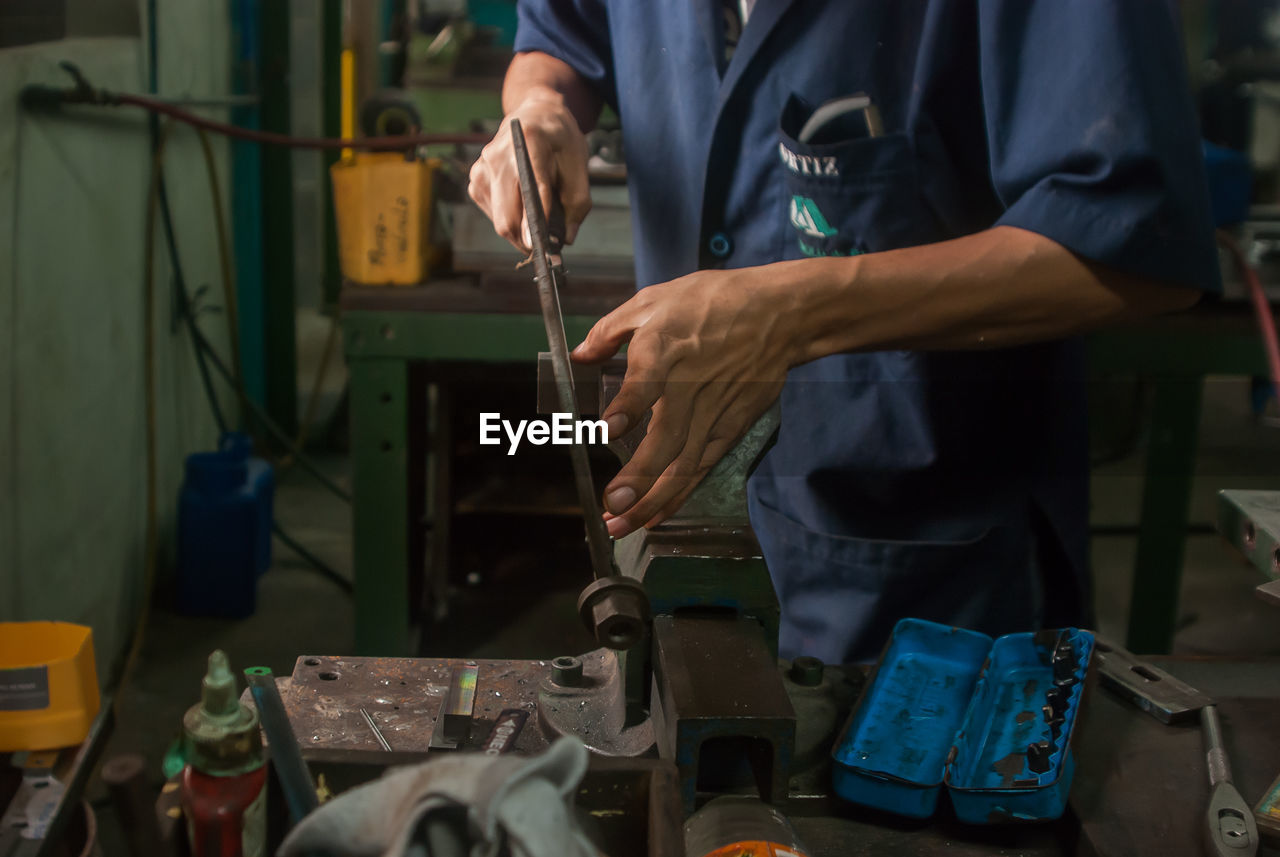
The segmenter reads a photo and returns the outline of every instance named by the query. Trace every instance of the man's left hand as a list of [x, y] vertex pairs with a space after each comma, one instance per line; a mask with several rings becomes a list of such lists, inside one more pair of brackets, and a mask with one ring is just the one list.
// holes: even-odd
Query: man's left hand
[[654, 526], [674, 513], [711, 468], [777, 398], [798, 350], [788, 334], [788, 289], [778, 278], [778, 266], [732, 270], [700, 271], [667, 283], [647, 287], [598, 322], [572, 354], [576, 362], [593, 363], [609, 359], [628, 341], [626, 375], [622, 387], [603, 415], [613, 439], [640, 423], [647, 409], [653, 409], [647, 432], [633, 457], [604, 490], [604, 503], [609, 534], [617, 539], [642, 526]]
[[960, 238], [911, 248], [851, 256], [779, 262], [759, 267], [702, 271], [645, 289], [599, 322], [572, 355], [581, 362], [604, 361], [630, 340], [624, 386], [604, 414], [613, 438], [638, 424], [649, 407], [653, 412], [648, 431], [636, 454], [604, 491], [609, 531], [615, 538], [673, 515], [698, 482], [778, 396], [789, 368], [832, 354], [890, 349], [953, 350], [1001, 348], [1070, 336], [1107, 324], [1191, 306], [1200, 294], [1196, 289], [1150, 280], [1081, 257], [1044, 235], [1014, 227], [999, 226]]

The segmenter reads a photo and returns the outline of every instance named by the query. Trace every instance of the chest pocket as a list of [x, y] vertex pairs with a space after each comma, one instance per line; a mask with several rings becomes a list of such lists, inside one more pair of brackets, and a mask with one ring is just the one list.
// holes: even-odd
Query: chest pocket
[[780, 117], [777, 154], [785, 175], [785, 206], [780, 215], [789, 223], [781, 257], [787, 260], [819, 256], [847, 256], [900, 248], [941, 240], [941, 230], [922, 197], [913, 149], [905, 132], [871, 137], [857, 131], [857, 123], [864, 122], [860, 114], [849, 116], [806, 144], [799, 141], [800, 131], [815, 109], [796, 95], [790, 97]]

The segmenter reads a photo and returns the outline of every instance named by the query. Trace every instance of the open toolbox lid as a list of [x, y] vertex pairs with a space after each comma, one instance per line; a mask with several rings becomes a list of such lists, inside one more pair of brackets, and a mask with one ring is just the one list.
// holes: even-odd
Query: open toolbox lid
[[1008, 635], [995, 639], [983, 634], [917, 619], [904, 619], [897, 624], [878, 666], [833, 749], [833, 783], [838, 794], [851, 801], [915, 817], [927, 817], [935, 811], [943, 784], [949, 789], [959, 818], [976, 823], [1056, 818], [1064, 811], [1074, 767], [1069, 749], [1093, 648], [1093, 634], [1075, 628]]

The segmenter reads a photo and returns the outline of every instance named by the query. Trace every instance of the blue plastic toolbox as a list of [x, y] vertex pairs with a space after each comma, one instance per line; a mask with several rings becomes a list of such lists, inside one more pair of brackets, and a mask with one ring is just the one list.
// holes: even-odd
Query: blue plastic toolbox
[[1074, 628], [1007, 635], [994, 639], [984, 634], [917, 619], [903, 619], [896, 625], [888, 646], [833, 749], [833, 785], [839, 796], [857, 803], [913, 817], [928, 817], [935, 811], [943, 786], [948, 790], [958, 819], [972, 823], [1043, 820], [1060, 817], [1065, 808], [1075, 767], [1070, 748], [1094, 645], [1092, 633]]

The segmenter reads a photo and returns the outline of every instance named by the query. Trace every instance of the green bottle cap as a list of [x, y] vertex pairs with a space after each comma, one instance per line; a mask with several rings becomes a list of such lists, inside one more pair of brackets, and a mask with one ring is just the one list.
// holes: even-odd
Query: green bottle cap
[[239, 702], [237, 696], [235, 678], [231, 671], [227, 655], [221, 650], [216, 650], [208, 657], [208, 668], [202, 684], [202, 701], [205, 712], [211, 717], [225, 717], [239, 714]]
[[216, 776], [234, 776], [260, 767], [265, 762], [256, 711], [240, 703], [235, 679], [224, 651], [216, 650], [209, 657], [207, 671], [202, 683], [201, 702], [189, 708], [184, 717], [184, 740], [187, 760], [197, 771]]

